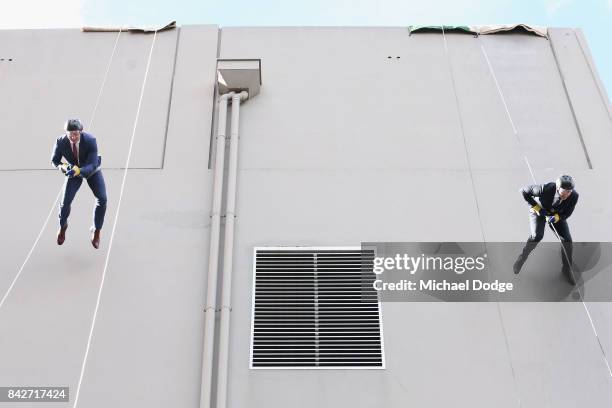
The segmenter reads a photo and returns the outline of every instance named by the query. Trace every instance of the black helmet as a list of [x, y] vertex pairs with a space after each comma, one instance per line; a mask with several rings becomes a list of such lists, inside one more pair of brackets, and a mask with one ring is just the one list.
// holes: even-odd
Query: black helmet
[[64, 127], [65, 131], [81, 131], [83, 130], [83, 126], [80, 120], [78, 119], [68, 119], [66, 122]]
[[573, 178], [569, 175], [562, 175], [556, 180], [556, 184], [557, 188], [560, 188], [566, 190], [573, 190], [575, 186], [575, 184]]

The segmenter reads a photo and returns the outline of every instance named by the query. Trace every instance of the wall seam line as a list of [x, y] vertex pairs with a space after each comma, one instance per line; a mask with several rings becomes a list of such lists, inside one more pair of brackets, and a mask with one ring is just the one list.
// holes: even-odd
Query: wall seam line
[[160, 168], [164, 169], [167, 142], [169, 127], [169, 123], [171, 111], [176, 70], [178, 51], [180, 38], [181, 28], [177, 26], [177, 31], [176, 40], [172, 73], [169, 95], [168, 106], [167, 110], [165, 132], [164, 137], [164, 141], [162, 149], [162, 160]]
[[[216, 115], [217, 107], [216, 101], [217, 99], [218, 90], [216, 65], [215, 66], [215, 74], [213, 91], [212, 96], [212, 117], [210, 130], [209, 143], [209, 149], [207, 169], [211, 169], [213, 154], [213, 143], [215, 136]], [[217, 42], [216, 57], [218, 61], [220, 54], [222, 29], [218, 28]]]
[[609, 117], [612, 122], [612, 115], [610, 111], [610, 104], [607, 98], [607, 94], [604, 96], [604, 89], [602, 89], [602, 85], [600, 80], [596, 74], [594, 68], [591, 63], [591, 59], [588, 57], [576, 30], [574, 28], [573, 32], [584, 59], [589, 69], [590, 74], [594, 84], [598, 91], [600, 98]]
[[575, 124], [580, 142], [588, 165], [588, 168], [592, 170], [593, 166], [583, 137], [583, 133], [577, 118], [574, 107], [569, 94], [566, 83], [564, 75], [559, 62], [555, 48], [553, 44], [552, 38], [549, 36], [548, 40], [553, 56], [556, 66], [560, 76], [561, 81], [566, 98], [569, 105], [573, 120]]

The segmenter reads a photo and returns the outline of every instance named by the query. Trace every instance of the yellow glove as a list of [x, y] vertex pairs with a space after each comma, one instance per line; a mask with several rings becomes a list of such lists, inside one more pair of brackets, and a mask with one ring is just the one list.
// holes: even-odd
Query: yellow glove
[[70, 177], [74, 177], [80, 175], [80, 168], [77, 166], [72, 166], [70, 170], [65, 174]]
[[531, 211], [537, 214], [538, 215], [540, 215], [540, 210], [541, 212], [542, 208], [539, 204], [537, 204], [531, 207]]

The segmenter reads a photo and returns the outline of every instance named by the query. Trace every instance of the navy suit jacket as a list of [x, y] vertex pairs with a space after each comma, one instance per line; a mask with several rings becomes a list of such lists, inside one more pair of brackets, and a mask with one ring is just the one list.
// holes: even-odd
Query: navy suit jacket
[[538, 197], [541, 205], [544, 209], [558, 214], [561, 220], [565, 220], [571, 216], [578, 200], [579, 195], [577, 191], [573, 190], [572, 194], [565, 200], [561, 201], [557, 189], [555, 181], [544, 184], [537, 184], [524, 186], [521, 190], [524, 199], [531, 206], [538, 204], [534, 198], [534, 197]]
[[80, 167], [82, 177], [86, 178], [93, 174], [100, 165], [101, 159], [98, 155], [98, 150], [96, 140], [94, 136], [88, 133], [82, 132], [80, 137], [79, 150], [79, 160], [78, 163], [72, 152], [71, 144], [67, 135], [65, 134], [57, 138], [55, 144], [51, 161], [54, 167], [58, 167], [61, 163], [62, 156], [71, 165], [76, 165], [80, 162]]

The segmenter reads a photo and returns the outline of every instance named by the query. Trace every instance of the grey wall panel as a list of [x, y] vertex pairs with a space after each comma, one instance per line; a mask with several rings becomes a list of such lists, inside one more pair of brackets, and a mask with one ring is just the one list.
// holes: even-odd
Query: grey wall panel
[[[236, 238], [230, 354], [230, 406], [280, 406], [287, 404], [298, 406], [371, 406], [376, 403], [397, 408], [406, 404], [444, 406], [453, 400], [457, 406], [513, 406], [515, 399], [509, 362], [495, 305], [383, 304], [383, 324], [387, 362], [386, 376], [375, 370], [322, 371], [304, 370], [248, 370], [249, 338], [245, 329], [251, 325], [252, 251], [254, 246], [297, 245], [359, 245], [361, 241], [395, 241], [461, 239], [477, 241], [481, 238], [473, 195], [463, 193], [471, 189], [468, 172], [421, 170], [399, 172], [395, 170], [332, 170], [318, 171], [249, 169], [240, 172]], [[452, 211], [437, 213], [432, 221], [431, 203], [443, 201], [448, 196], [456, 197]], [[454, 391], [447, 393], [436, 392], [441, 383]], [[465, 327], [486, 327], [477, 335]], [[479, 395], [474, 395], [473, 384], [479, 384]], [[411, 179], [410, 188], [403, 188], [407, 179]], [[357, 386], [365, 393], [354, 394]]]
[[[120, 212], [79, 401], [82, 407], [141, 407], [197, 406], [199, 400], [205, 276], [208, 253], [211, 173], [206, 167], [210, 129], [218, 31], [216, 26], [182, 26], [167, 147], [167, 159], [163, 170], [129, 169], [120, 210], [118, 201], [124, 171], [104, 170], [109, 195], [108, 210], [100, 250], [91, 248], [88, 229], [91, 222], [92, 195], [84, 184], [74, 201], [65, 245], [56, 246], [56, 211], [18, 281], [0, 312], [0, 385], [68, 385], [74, 398], [115, 215]], [[42, 187], [22, 194], [22, 199], [30, 199], [18, 209], [19, 202], [3, 200], [0, 204], [3, 213], [17, 212], [30, 218], [16, 234], [17, 239], [2, 241], [5, 250], [16, 255], [1, 258], [0, 290], [3, 295], [36, 236], [62, 182], [59, 172], [41, 171], [0, 172], [3, 191], [15, 191], [25, 185], [42, 183]], [[134, 148], [147, 147], [148, 140], [136, 136]], [[2, 225], [8, 229], [19, 229], [5, 218]], [[109, 98], [122, 96], [120, 92], [111, 94]]]
[[597, 85], [599, 93], [603, 103], [607, 108], [610, 117], [612, 118], [612, 105], [610, 102], [609, 95], [603, 83], [596, 67], [586, 39], [583, 31], [579, 28], [574, 28], [573, 30], [580, 47], [584, 57], [588, 65], [593, 78]]
[[612, 303], [608, 302], [590, 302], [586, 304], [591, 314], [592, 318], [596, 325], [600, 341], [602, 342], [602, 345], [607, 352], [612, 349]]
[[[517, 33], [479, 37], [492, 66], [518, 133], [522, 146], [533, 166], [539, 168], [558, 166], [565, 168], [588, 168], [588, 164], [582, 148], [577, 128], [574, 122], [570, 106], [564, 92], [561, 79], [556, 67], [555, 60], [548, 41], [544, 38]], [[500, 122], [500, 126], [507, 126], [507, 121]], [[490, 79], [487, 75], [486, 80], [490, 85]]]
[[[386, 320], [385, 341], [388, 352], [388, 366], [393, 380], [394, 395], [386, 397], [396, 401], [390, 406], [483, 406], [493, 405], [505, 407], [515, 407], [517, 400], [499, 319], [495, 304], [480, 305], [476, 304], [396, 303], [387, 302], [382, 305]], [[406, 393], [402, 395], [398, 387]], [[447, 391], [441, 392], [442, 387]]]
[[[251, 245], [357, 245], [363, 241], [394, 241], [481, 240], [475, 203], [472, 195], [464, 194], [470, 187], [469, 175], [465, 172], [435, 171], [428, 170], [397, 172], [399, 171], [371, 170], [334, 170], [313, 171], [243, 170], [239, 175], [238, 210], [240, 214], [240, 221], [235, 228], [245, 235]], [[432, 221], [432, 202], [444, 201], [449, 196], [455, 197], [452, 210], [435, 212], [436, 222]], [[248, 154], [242, 150], [242, 156]]]
[[[610, 240], [607, 225], [588, 221], [595, 214], [605, 212], [606, 192], [597, 187], [603, 185], [604, 174], [584, 169], [585, 157], [576, 128], [568, 100], [559, 92], [564, 92], [560, 77], [551, 64], [554, 60], [546, 48], [531, 51], [531, 55], [520, 56], [537, 44], [537, 38], [523, 35], [514, 37], [512, 46], [484, 44], [519, 134], [517, 139], [505, 114], [505, 108], [493, 82], [481, 49], [466, 35], [448, 35], [449, 45], [472, 166], [475, 170], [476, 193], [485, 237], [489, 241], [523, 241], [529, 234], [527, 207], [517, 189], [533, 182], [523, 155], [527, 155], [538, 183], [552, 181], [562, 172], [571, 172], [576, 178], [582, 199], [570, 222], [574, 239], [578, 241]], [[578, 303], [569, 305], [545, 304], [503, 304], [502, 315], [508, 336], [511, 357], [518, 382], [517, 386], [524, 406], [572, 406], [581, 405], [606, 406], [611, 399], [607, 381], [608, 375], [597, 339], [583, 305]], [[603, 311], [592, 320], [596, 327], [605, 327], [607, 314]], [[599, 335], [607, 351], [610, 345], [609, 334], [605, 331]], [[504, 75], [512, 78], [512, 85], [503, 87]], [[557, 241], [552, 233], [546, 232], [545, 241]], [[491, 37], [497, 41], [511, 41], [505, 36]], [[516, 171], [502, 170], [509, 166], [516, 167]], [[547, 74], [554, 82], [543, 80]], [[571, 326], [573, 331], [559, 330]], [[490, 37], [480, 37], [483, 42]], [[567, 383], [573, 387], [568, 392]], [[536, 67], [532, 61], [540, 61]], [[516, 61], [510, 58], [515, 53]], [[549, 346], [554, 338], [554, 347]], [[503, 169], [493, 171], [498, 166]]]
[[[590, 314], [607, 356], [612, 348], [612, 336], [609, 329], [610, 309], [606, 303], [591, 303], [587, 305], [589, 314], [581, 303], [503, 303], [502, 309], [512, 360], [518, 380], [518, 386], [524, 407], [553, 406], [570, 407], [580, 405], [607, 407], [611, 400], [609, 377], [597, 338], [589, 320]], [[475, 175], [482, 224], [488, 241], [525, 241], [529, 234], [528, 208], [517, 189], [522, 185], [531, 183], [527, 170], [517, 171], [478, 171]], [[581, 198], [572, 216], [568, 221], [574, 241], [609, 241], [611, 237], [608, 223], [599, 221], [610, 216], [606, 205], [612, 198], [609, 191], [601, 188], [607, 175], [593, 170], [573, 171]], [[535, 170], [539, 182], [553, 181], [562, 170], [558, 168]], [[533, 277], [534, 270], [530, 270], [528, 262], [518, 277], [512, 277], [509, 264], [508, 269], [508, 280], [518, 283]], [[546, 230], [544, 241], [558, 242], [550, 230]], [[598, 283], [596, 279], [586, 283], [584, 290]], [[559, 277], [562, 263], [559, 261]]]
[[[46, 172], [42, 174], [38, 172], [0, 172], [0, 187], [3, 198], [0, 202], [0, 209], [5, 216], [0, 217], [0, 228], [8, 233], [0, 234], [0, 246], [5, 249], [0, 257], [0, 291], [3, 295], [8, 288], [14, 276], [18, 271], [35, 241], [45, 220], [53, 206], [50, 222], [54, 229], [57, 224], [57, 209], [53, 204], [60, 191], [63, 179], [59, 172]], [[33, 186], [37, 188], [23, 188], [27, 186]], [[15, 224], [17, 217], [20, 221]]]
[[585, 168], [587, 164], [569, 106], [563, 92], [559, 75], [554, 70], [554, 64], [546, 39], [522, 34], [506, 34], [492, 37], [486, 36], [475, 38], [471, 34], [446, 34], [450, 63], [453, 71], [459, 107], [462, 116], [472, 168], [492, 169], [525, 168], [525, 154], [533, 168], [540, 169], [554, 165], [564, 169]]
[[[0, 311], [0, 326], [2, 330], [0, 337], [0, 383], [26, 386], [42, 384], [68, 386], [75, 392], [100, 279], [104, 265], [106, 253], [103, 248], [97, 252], [90, 246], [88, 229], [91, 224], [92, 196], [88, 188], [84, 186], [74, 200], [65, 244], [59, 248], [54, 241], [58, 223], [54, 217], [49, 223], [16, 284]], [[36, 225], [30, 228], [28, 240], [8, 242], [5, 251], [19, 253], [21, 263], [42, 225], [53, 199], [35, 201], [36, 207], [31, 207], [31, 213], [38, 215]], [[121, 175], [117, 172], [109, 171], [105, 173], [109, 197], [107, 217], [111, 221], [115, 214]], [[43, 179], [58, 189], [62, 180], [60, 174], [40, 172], [35, 176], [40, 183]], [[11, 265], [2, 269], [2, 274], [12, 277], [17, 273], [20, 265]], [[14, 180], [27, 178], [13, 174]], [[6, 294], [7, 286], [2, 286], [2, 295]]]
[[371, 168], [385, 162], [385, 167], [402, 168], [464, 168], [466, 164], [461, 136], [457, 131], [456, 110], [441, 37], [436, 35], [410, 36], [405, 28], [370, 29], [346, 28], [258, 28], [223, 28], [221, 58], [261, 58], [264, 84], [258, 98], [244, 105], [243, 116], [246, 123], [256, 120], [263, 126], [246, 126], [243, 131], [245, 151], [259, 151], [256, 155], [245, 154], [241, 160], [241, 168]]
[[608, 407], [612, 398], [611, 380], [596, 339], [582, 305], [578, 303], [514, 303], [502, 305], [507, 329], [509, 346], [512, 351], [523, 407], [573, 407], [577, 406]]
[[[212, 95], [215, 77], [217, 38], [217, 26], [182, 26], [164, 170], [150, 172], [136, 171], [128, 173], [128, 184], [121, 210], [121, 216], [108, 269], [109, 278], [103, 297], [113, 300], [103, 303], [89, 362], [89, 375], [83, 386], [83, 407], [132, 407], [136, 406], [159, 407], [175, 406], [194, 407], [199, 403], [204, 300], [212, 186], [212, 172], [206, 168], [212, 108]], [[165, 390], [161, 395], [151, 390]], [[109, 394], [108, 388], [118, 390]]]
[[525, 165], [521, 153], [521, 147], [514, 133], [498, 90], [491, 74], [482, 49], [480, 40], [469, 34], [446, 33], [448, 60], [447, 64], [453, 75], [458, 107], [463, 123], [467, 147], [473, 169], [519, 169]]
[[[596, 186], [600, 179], [588, 166], [548, 41], [526, 35], [504, 35], [479, 38], [449, 34], [447, 56], [441, 34], [416, 35], [406, 38], [404, 30], [346, 30], [345, 37], [337, 29], [287, 28], [280, 29], [223, 29], [221, 56], [229, 58], [262, 58], [263, 92], [242, 109], [239, 183], [230, 354], [230, 406], [338, 405], [371, 406], [371, 393], [383, 398], [385, 406], [421, 405], [436, 406], [518, 406], [519, 397], [525, 406], [573, 406], [576, 394], [589, 393], [585, 403], [603, 407], [611, 400], [601, 368], [602, 358], [581, 305], [537, 305], [526, 323], [534, 327], [529, 337], [540, 355], [530, 363], [533, 351], [521, 338], [524, 306], [515, 304], [491, 305], [383, 304], [386, 355], [390, 362], [385, 370], [393, 381], [381, 381], [380, 372], [368, 371], [248, 370], [249, 339], [244, 330], [250, 326], [252, 250], [255, 245], [355, 245], [364, 240], [394, 241], [469, 240], [524, 241], [528, 233], [527, 208], [517, 190], [532, 179], [521, 153], [526, 150], [538, 181], [548, 181], [569, 170], [578, 177], [581, 194], [598, 197], [577, 210], [571, 221], [575, 234], [585, 240], [608, 237], [604, 227], [589, 232], [590, 209], [604, 212]], [[369, 104], [370, 117], [359, 94], [366, 79], [359, 69], [377, 71], [396, 90], [407, 91], [410, 102], [384, 103], [385, 115], [376, 104]], [[380, 47], [371, 44], [378, 41], [387, 45], [400, 43], [411, 62], [393, 74], [382, 64], [356, 63], [343, 77], [338, 70], [356, 54], [367, 55]], [[410, 136], [367, 145], [367, 133], [375, 133], [375, 125], [399, 134], [412, 125]], [[519, 134], [517, 141], [481, 47], [485, 47]], [[330, 78], [341, 95], [352, 95], [346, 106], [309, 95], [329, 95], [324, 78]], [[452, 335], [465, 355], [446, 349], [433, 355]], [[281, 95], [281, 88], [299, 96], [290, 105]], [[402, 162], [397, 152], [415, 152], [417, 159]], [[467, 167], [464, 135], [475, 184], [474, 192]], [[343, 392], [345, 383], [363, 389], [364, 393]], [[359, 124], [340, 120], [349, 116], [343, 109], [351, 109]], [[311, 65], [311, 58], [327, 60], [332, 67]], [[333, 142], [346, 137], [352, 140], [344, 150]], [[562, 333], [557, 328], [566, 324], [580, 333]], [[584, 358], [562, 358], [573, 349]], [[470, 394], [462, 394], [474, 384], [483, 385]], [[441, 384], [455, 393], [438, 393]], [[503, 332], [510, 331], [509, 341], [507, 350]], [[554, 337], [556, 348], [544, 347]], [[449, 58], [453, 71], [454, 89], [449, 70]], [[514, 383], [511, 367], [520, 378]], [[405, 56], [393, 61], [399, 67]]]
[[[111, 68], [91, 128], [89, 124], [118, 33], [87, 33], [68, 29], [59, 30], [15, 30], [3, 31], [0, 35], [3, 52], [12, 56], [14, 62], [3, 64], [0, 68], [1, 109], [7, 119], [0, 122], [0, 132], [7, 141], [19, 135], [35, 147], [30, 154], [7, 157], [0, 169], [44, 169], [50, 167], [50, 157], [54, 139], [63, 132], [63, 122], [68, 117], [80, 117], [86, 126], [98, 139], [104, 167], [124, 167], [153, 35], [121, 33]], [[161, 164], [177, 32], [177, 30], [158, 33], [153, 54], [138, 126], [138, 137], [148, 142], [134, 149], [131, 167], [158, 168]]]
[[593, 166], [610, 169], [610, 162], [608, 153], [612, 147], [612, 122], [610, 118], [610, 113], [598, 85], [596, 74], [591, 68], [575, 32], [571, 29], [550, 29], [550, 36], [551, 45], [555, 52], [559, 69], [563, 76], [568, 95], [576, 114], [579, 125], [582, 131], [584, 140], [590, 155], [592, 156]]

